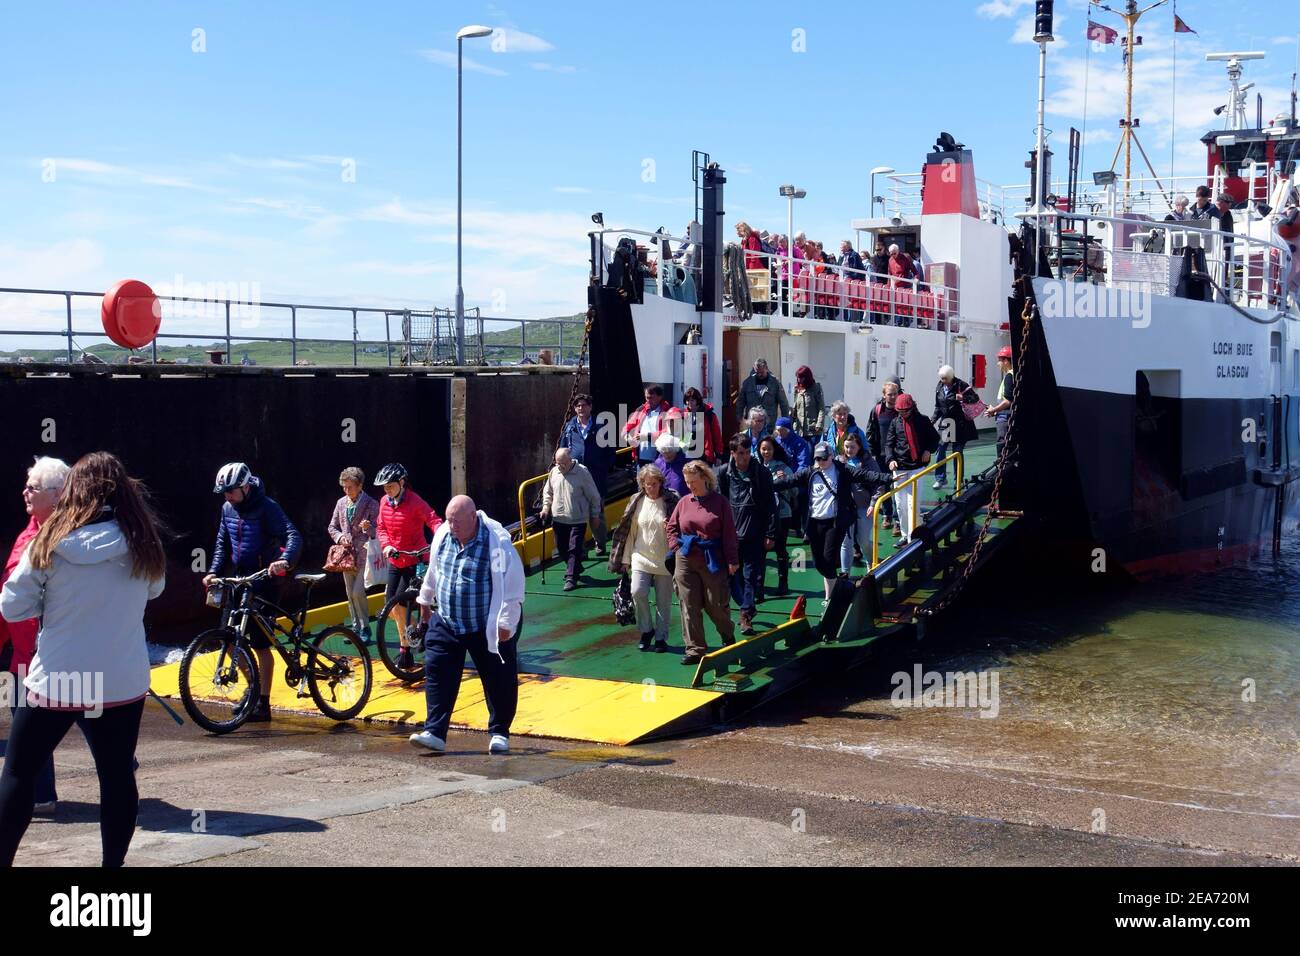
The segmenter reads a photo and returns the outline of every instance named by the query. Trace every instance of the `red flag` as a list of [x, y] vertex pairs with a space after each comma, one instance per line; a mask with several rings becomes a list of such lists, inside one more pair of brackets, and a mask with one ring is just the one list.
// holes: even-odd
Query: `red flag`
[[1198, 32], [1192, 29], [1174, 12], [1174, 33], [1196, 33]]
[[1089, 20], [1087, 23], [1087, 37], [1092, 41], [1105, 44], [1111, 44], [1115, 43], [1118, 37], [1118, 31], [1101, 24]]

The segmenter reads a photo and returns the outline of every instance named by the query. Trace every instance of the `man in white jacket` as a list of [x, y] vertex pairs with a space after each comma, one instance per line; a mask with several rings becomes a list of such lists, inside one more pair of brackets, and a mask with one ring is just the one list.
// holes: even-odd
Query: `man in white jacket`
[[503, 525], [477, 510], [473, 500], [463, 495], [454, 497], [447, 506], [445, 522], [435, 534], [431, 547], [429, 565], [418, 600], [428, 630], [425, 641], [425, 687], [427, 711], [424, 731], [410, 736], [411, 744], [439, 753], [445, 750], [448, 729], [461, 682], [466, 653], [470, 656], [481, 679], [489, 715], [489, 754], [509, 753], [509, 731], [518, 705], [517, 644], [524, 594], [524, 567]]

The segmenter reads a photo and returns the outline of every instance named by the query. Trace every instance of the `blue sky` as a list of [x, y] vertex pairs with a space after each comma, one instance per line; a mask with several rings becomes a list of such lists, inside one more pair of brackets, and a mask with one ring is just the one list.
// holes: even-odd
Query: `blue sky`
[[[728, 170], [727, 219], [783, 231], [786, 210], [776, 187], [793, 180], [810, 193], [798, 206], [796, 227], [829, 244], [850, 236], [849, 220], [867, 211], [867, 170], [878, 164], [915, 172], [939, 129], [948, 130], [974, 150], [978, 176], [1001, 184], [1020, 181], [1033, 135], [1037, 48], [1024, 40], [1034, 3], [1017, 0], [915, 4], [615, 4], [596, 2], [343, 4], [232, 1], [217, 3], [10, 3], [0, 44], [5, 134], [0, 149], [0, 284], [98, 290], [125, 276], [151, 282], [256, 283], [262, 299], [409, 306], [452, 305], [455, 275], [454, 33], [464, 23], [482, 23], [503, 30], [494, 40], [467, 40], [465, 86], [465, 283], [467, 302], [493, 314], [542, 317], [583, 308], [588, 216], [599, 208], [610, 224], [679, 231], [692, 214], [691, 149], [705, 149]], [[1214, 123], [1207, 110], [1222, 99], [1222, 67], [1202, 62], [1209, 49], [1262, 49], [1270, 58], [1249, 68], [1272, 113], [1284, 111], [1296, 54], [1294, 5], [1273, 0], [1181, 0], [1178, 13], [1201, 34], [1178, 38], [1179, 124], [1175, 161], [1185, 173], [1203, 167], [1197, 136]], [[1167, 6], [1143, 20], [1139, 106], [1145, 143], [1162, 174], [1169, 170], [1171, 14]], [[1059, 0], [1048, 95], [1060, 152], [1069, 125], [1082, 126], [1085, 3]], [[1118, 47], [1088, 57], [1088, 170], [1108, 166], [1122, 104]]]

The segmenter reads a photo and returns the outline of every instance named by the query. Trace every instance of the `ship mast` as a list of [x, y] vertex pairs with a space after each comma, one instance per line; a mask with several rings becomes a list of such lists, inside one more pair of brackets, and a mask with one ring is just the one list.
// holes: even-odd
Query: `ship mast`
[[1164, 4], [1170, 0], [1158, 0], [1139, 10], [1136, 0], [1126, 0], [1124, 11], [1117, 10], [1098, 0], [1090, 0], [1099, 9], [1116, 14], [1124, 20], [1126, 27], [1125, 49], [1126, 55], [1126, 85], [1125, 118], [1122, 124], [1123, 128], [1111, 166], [1113, 172], [1121, 148], [1124, 154], [1124, 186], [1123, 209], [1128, 212], [1131, 207], [1131, 159], [1132, 147], [1135, 142], [1163, 195], [1163, 187], [1134, 131], [1133, 100], [1134, 65], [1136, 38], [1135, 33], [1136, 25], [1143, 15]]

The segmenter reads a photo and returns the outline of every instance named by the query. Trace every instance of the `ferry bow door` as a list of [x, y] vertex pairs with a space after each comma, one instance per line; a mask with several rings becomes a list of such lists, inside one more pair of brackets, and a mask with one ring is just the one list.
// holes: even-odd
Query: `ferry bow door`
[[1177, 506], [1182, 470], [1182, 427], [1181, 372], [1177, 370], [1137, 370], [1135, 384], [1133, 434], [1134, 448], [1132, 478], [1132, 504], [1135, 528], [1140, 529], [1159, 522], [1169, 509]]

